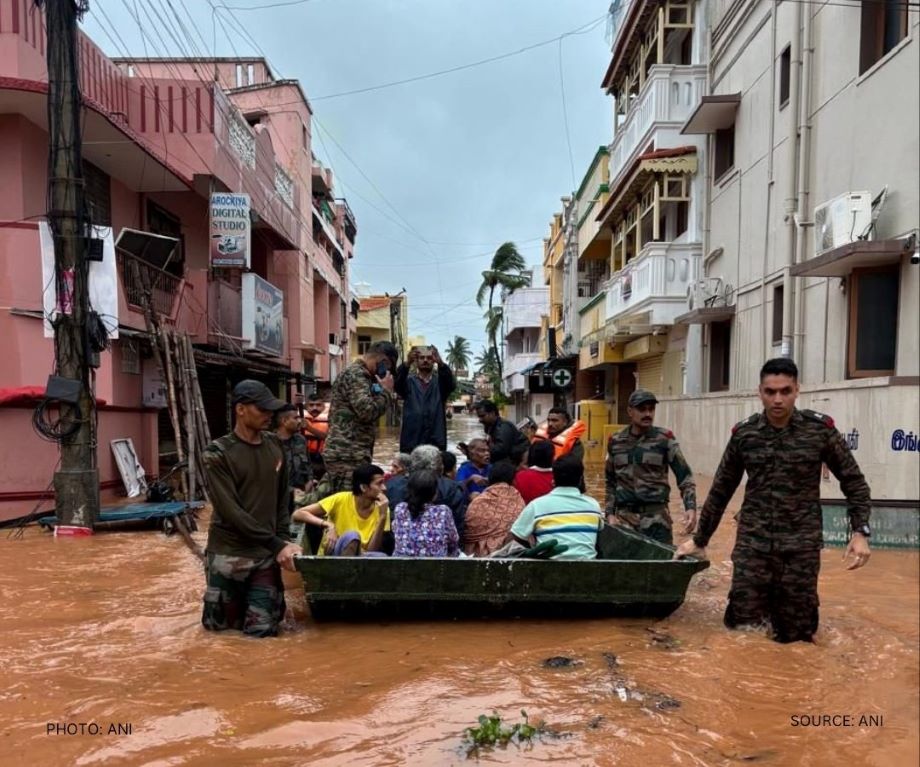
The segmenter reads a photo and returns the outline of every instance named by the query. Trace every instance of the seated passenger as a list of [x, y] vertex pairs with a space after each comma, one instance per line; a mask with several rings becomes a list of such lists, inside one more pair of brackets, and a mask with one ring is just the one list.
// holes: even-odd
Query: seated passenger
[[408, 498], [394, 507], [392, 527], [395, 543], [394, 556], [417, 557], [454, 557], [459, 555], [459, 538], [450, 508], [446, 505], [434, 503], [438, 490], [438, 473], [428, 470], [411, 472], [408, 477]]
[[555, 487], [551, 492], [529, 503], [511, 527], [511, 533], [518, 542], [528, 547], [552, 538], [569, 549], [554, 557], [560, 559], [595, 559], [597, 535], [603, 524], [603, 514], [597, 501], [579, 490], [583, 485], [583, 464], [572, 456], [563, 456], [553, 464], [552, 470]]
[[[409, 472], [432, 471], [439, 475], [437, 494], [434, 503], [438, 505], [446, 505], [451, 509], [456, 529], [462, 540], [464, 532], [464, 521], [468, 502], [458, 483], [444, 476], [441, 454], [437, 447], [430, 445], [420, 445], [411, 452], [409, 462]], [[403, 475], [395, 478], [387, 484], [387, 495], [391, 509], [395, 509], [398, 504], [408, 500], [408, 475]]]
[[386, 482], [388, 482], [395, 477], [403, 475], [408, 472], [409, 454], [405, 453], [397, 453], [392, 460], [388, 471], [384, 476]]
[[390, 530], [387, 498], [384, 494], [385, 486], [383, 468], [370, 464], [363, 464], [355, 468], [352, 475], [352, 490], [336, 493], [310, 505], [294, 510], [293, 520], [324, 529], [324, 535], [316, 553], [321, 556], [334, 554], [337, 540], [348, 532], [356, 532], [360, 540], [360, 549], [366, 552], [378, 552], [382, 550], [384, 533]]
[[490, 451], [486, 439], [477, 438], [470, 441], [467, 447], [468, 460], [459, 467], [456, 479], [468, 499], [473, 495], [482, 491], [488, 482], [490, 467]]
[[450, 451], [442, 451], [441, 455], [443, 467], [443, 476], [451, 480], [456, 481], [457, 469], [457, 458], [456, 454]]
[[509, 462], [504, 461], [492, 465], [488, 487], [472, 499], [467, 510], [463, 550], [468, 555], [482, 557], [487, 556], [511, 540], [510, 530], [511, 526], [523, 510], [525, 505], [518, 491], [511, 485], [515, 476], [515, 469]]
[[514, 486], [518, 491], [526, 504], [537, 498], [547, 494], [553, 489], [552, 467], [554, 455], [554, 447], [552, 443], [546, 440], [538, 440], [532, 444], [528, 452], [528, 468], [518, 471], [514, 478]]

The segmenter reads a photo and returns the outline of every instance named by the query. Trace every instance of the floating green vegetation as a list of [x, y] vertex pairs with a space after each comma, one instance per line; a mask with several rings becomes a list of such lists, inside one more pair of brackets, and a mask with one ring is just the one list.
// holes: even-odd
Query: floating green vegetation
[[524, 721], [511, 724], [503, 721], [500, 715], [494, 711], [490, 717], [484, 714], [478, 717], [479, 727], [470, 727], [465, 730], [465, 738], [469, 743], [467, 751], [468, 755], [483, 747], [505, 746], [509, 743], [533, 742], [534, 737], [542, 733], [544, 729], [544, 725], [536, 726], [530, 724], [526, 711], [520, 710]]

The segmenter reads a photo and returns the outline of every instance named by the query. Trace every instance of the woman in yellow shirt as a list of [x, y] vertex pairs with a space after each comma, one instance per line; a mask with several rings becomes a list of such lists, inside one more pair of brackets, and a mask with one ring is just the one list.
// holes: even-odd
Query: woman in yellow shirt
[[316, 503], [294, 510], [293, 520], [325, 528], [325, 532], [317, 554], [321, 556], [331, 554], [339, 537], [350, 531], [357, 533], [360, 538], [362, 551], [377, 552], [382, 550], [384, 533], [390, 531], [388, 503], [385, 493], [384, 470], [369, 463], [354, 468], [352, 479], [352, 490], [333, 494]]

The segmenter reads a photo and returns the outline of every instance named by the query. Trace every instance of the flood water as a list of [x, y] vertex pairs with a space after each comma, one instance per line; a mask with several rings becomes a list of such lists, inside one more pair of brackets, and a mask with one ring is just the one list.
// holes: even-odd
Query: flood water
[[[693, 578], [685, 605], [666, 620], [456, 622], [360, 625], [314, 624], [305, 613], [303, 594], [289, 585], [287, 631], [278, 639], [252, 640], [233, 633], [207, 634], [199, 624], [203, 578], [199, 563], [180, 538], [153, 531], [96, 535], [85, 539], [58, 539], [32, 528], [20, 539], [0, 536], [0, 626], [0, 763], [40, 765], [444, 765], [470, 763], [596, 765], [910, 765], [918, 763], [920, 563], [917, 552], [875, 551], [867, 568], [844, 572], [838, 548], [823, 552], [821, 582], [821, 625], [815, 645], [777, 645], [758, 634], [725, 631], [720, 623], [730, 577], [731, 514], [727, 515], [710, 549], [712, 568]], [[553, 731], [527, 747], [512, 746], [467, 757], [462, 734], [483, 713], [497, 712], [511, 722], [519, 721], [521, 708]], [[468, 438], [480, 430], [472, 417], [460, 416], [451, 421], [452, 439]], [[547, 669], [542, 662], [555, 655], [573, 659], [570, 666]], [[393, 434], [381, 439], [379, 461], [393, 454]], [[591, 488], [602, 496], [601, 467], [591, 467]]]

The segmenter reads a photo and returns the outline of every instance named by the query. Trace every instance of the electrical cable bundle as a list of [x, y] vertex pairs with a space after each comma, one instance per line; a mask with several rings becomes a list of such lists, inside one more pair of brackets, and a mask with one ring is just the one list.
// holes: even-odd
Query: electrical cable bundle
[[[78, 403], [61, 403], [56, 400], [45, 398], [38, 404], [33, 412], [32, 423], [34, 431], [43, 439], [53, 442], [61, 442], [76, 434], [83, 422], [83, 416], [82, 411]], [[60, 407], [65, 404], [75, 410], [75, 416], [67, 426], [63, 426], [63, 419], [59, 415], [56, 420], [51, 420], [49, 408], [56, 404]]]

